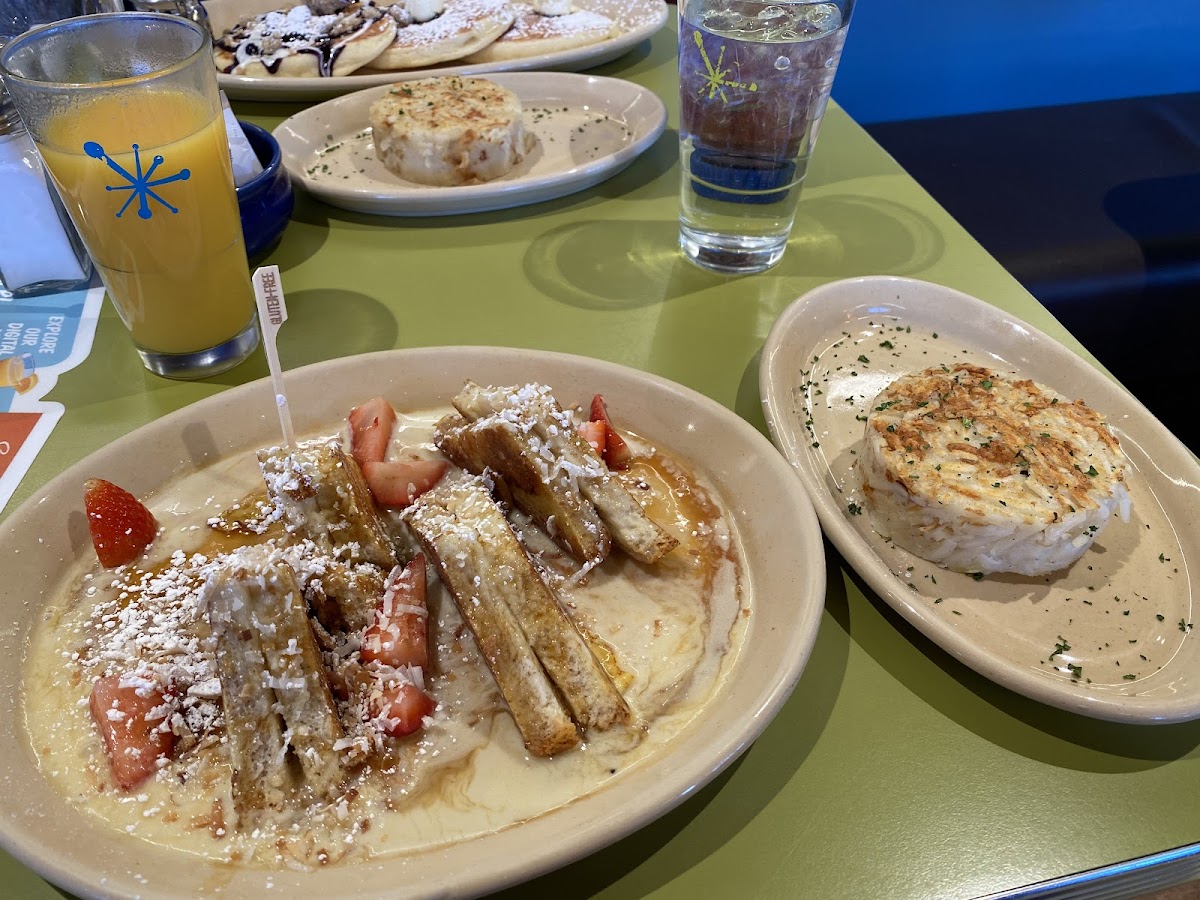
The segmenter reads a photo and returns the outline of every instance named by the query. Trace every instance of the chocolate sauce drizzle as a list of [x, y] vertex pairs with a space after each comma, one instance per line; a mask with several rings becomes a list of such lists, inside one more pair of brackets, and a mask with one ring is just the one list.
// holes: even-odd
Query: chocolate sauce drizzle
[[214, 45], [232, 55], [232, 62], [219, 70], [224, 74], [229, 74], [246, 60], [239, 60], [239, 49], [248, 57], [256, 57], [271, 75], [275, 75], [284, 59], [289, 55], [310, 54], [317, 58], [319, 77], [332, 77], [333, 66], [347, 43], [373, 25], [376, 20], [365, 20], [360, 28], [349, 34], [332, 35], [326, 32], [315, 36], [292, 32], [280, 35], [280, 51], [285, 51], [269, 61], [262, 59], [261, 49], [250, 39], [251, 27], [257, 18], [250, 18], [236, 25], [219, 38], [214, 38]]

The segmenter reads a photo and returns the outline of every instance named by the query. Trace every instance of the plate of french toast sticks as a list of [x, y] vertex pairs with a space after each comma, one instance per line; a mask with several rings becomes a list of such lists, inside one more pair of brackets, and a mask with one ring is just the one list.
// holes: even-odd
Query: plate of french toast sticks
[[664, 103], [649, 90], [627, 81], [583, 74], [551, 72], [516, 72], [482, 76], [440, 76], [366, 89], [312, 106], [287, 119], [275, 129], [284, 164], [295, 183], [328, 204], [360, 212], [401, 216], [464, 214], [520, 206], [579, 192], [619, 173], [663, 135], [667, 117]]
[[206, 0], [219, 84], [234, 99], [323, 99], [371, 86], [434, 75], [535, 69], [582, 70], [616, 59], [659, 30], [666, 23], [667, 7], [663, 0], [398, 0], [310, 0], [306, 3], [271, 0]]
[[815, 511], [787, 463], [756, 429], [717, 402], [655, 376], [594, 359], [508, 348], [446, 347], [384, 352], [320, 363], [285, 375], [296, 440], [282, 441], [269, 382], [240, 386], [154, 421], [68, 469], [0, 525], [0, 549], [22, 566], [0, 586], [0, 708], [12, 726], [1, 734], [0, 842], [51, 882], [79, 896], [256, 897], [275, 889], [301, 896], [474, 896], [531, 878], [598, 850], [664, 814], [738, 757], [785, 703], [808, 660], [823, 608], [826, 569]]

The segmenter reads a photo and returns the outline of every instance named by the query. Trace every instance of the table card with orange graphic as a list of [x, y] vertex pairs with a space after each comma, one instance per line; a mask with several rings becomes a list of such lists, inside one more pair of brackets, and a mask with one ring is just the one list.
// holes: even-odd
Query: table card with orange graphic
[[104, 292], [103, 287], [95, 286], [84, 290], [17, 299], [0, 292], [0, 510], [7, 503], [64, 411], [61, 404], [41, 400], [55, 385], [59, 373], [70, 370], [85, 360], [90, 352]]

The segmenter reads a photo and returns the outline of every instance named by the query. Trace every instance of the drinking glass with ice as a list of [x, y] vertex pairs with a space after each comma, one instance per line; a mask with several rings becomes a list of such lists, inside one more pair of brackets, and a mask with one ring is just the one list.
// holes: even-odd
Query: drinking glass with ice
[[854, 3], [847, 0], [679, 0], [680, 151], [682, 168], [680, 245], [686, 258], [705, 268], [726, 273], [750, 273], [765, 270], [781, 259], [793, 224], [803, 182], [841, 54]]

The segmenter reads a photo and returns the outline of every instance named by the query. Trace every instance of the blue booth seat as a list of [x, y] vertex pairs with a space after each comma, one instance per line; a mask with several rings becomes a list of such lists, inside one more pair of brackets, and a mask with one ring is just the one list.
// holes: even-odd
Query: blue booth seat
[[867, 130], [1125, 385], [1194, 451], [1200, 450], [1200, 416], [1193, 401], [1200, 368], [1200, 114], [1200, 92], [872, 124]]

